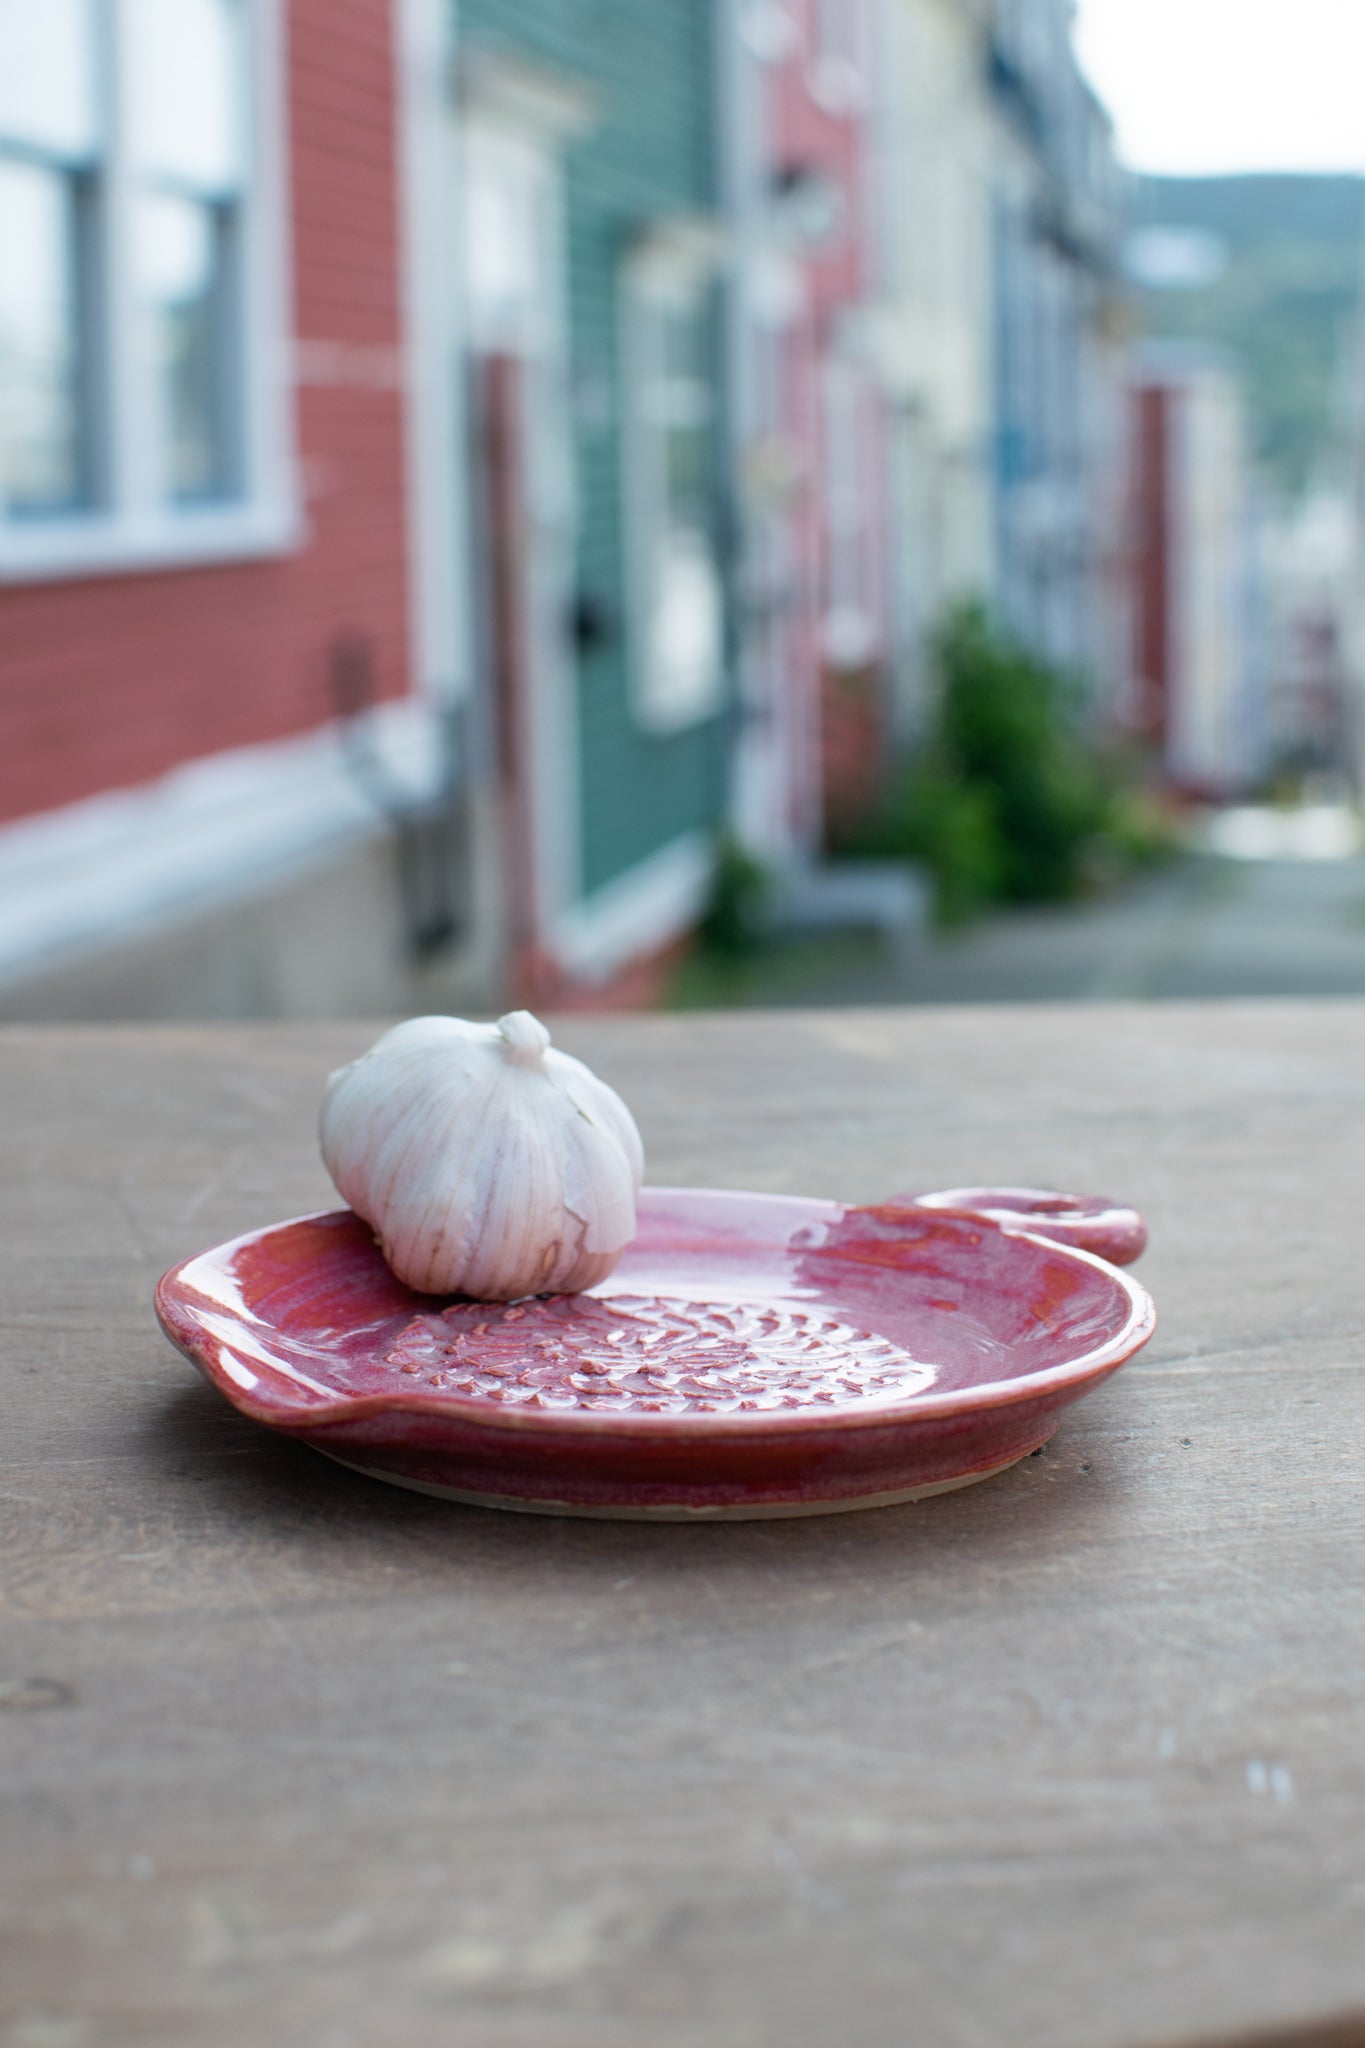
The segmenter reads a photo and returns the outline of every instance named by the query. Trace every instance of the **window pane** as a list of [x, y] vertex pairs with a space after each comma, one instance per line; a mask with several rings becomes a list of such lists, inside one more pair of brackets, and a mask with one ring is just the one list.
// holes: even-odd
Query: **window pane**
[[463, 143], [465, 303], [476, 345], [482, 348], [534, 348], [540, 343], [545, 322], [546, 286], [543, 246], [546, 216], [546, 172], [542, 153], [519, 139], [471, 122]]
[[682, 307], [666, 305], [660, 310], [663, 336], [663, 372], [669, 378], [705, 382], [707, 376], [709, 347], [708, 323], [701, 309], [694, 305]]
[[97, 49], [91, 0], [0, 0], [0, 141], [21, 142], [67, 158], [86, 158], [96, 145]]
[[642, 279], [633, 307], [630, 422], [635, 439], [632, 550], [636, 567], [637, 666], [633, 688], [642, 715], [655, 730], [677, 730], [713, 714], [720, 702], [724, 677], [723, 589], [711, 527], [715, 490], [713, 331], [710, 290], [704, 279], [655, 275]]
[[694, 300], [690, 305], [671, 305], [661, 309], [662, 355], [655, 413], [664, 432], [665, 514], [670, 524], [705, 529], [712, 478], [711, 424], [714, 404], [707, 376], [710, 368], [710, 326], [705, 303]]
[[163, 490], [169, 499], [182, 501], [222, 495], [231, 483], [227, 431], [226, 260], [227, 226], [220, 209], [205, 203], [157, 195], [140, 202], [137, 225], [138, 268], [153, 367], [158, 384], [163, 438]]
[[144, 174], [185, 183], [205, 191], [230, 192], [240, 183], [243, 156], [242, 27], [237, 0], [129, 0], [131, 145], [135, 165]]
[[0, 493], [9, 512], [51, 512], [75, 504], [83, 494], [77, 275], [76, 192], [70, 176], [46, 168], [0, 160]]
[[652, 714], [664, 722], [681, 723], [706, 714], [715, 706], [722, 672], [723, 622], [721, 585], [709, 540], [704, 532], [682, 526], [660, 534], [654, 548], [650, 617], [648, 623], [649, 703]]

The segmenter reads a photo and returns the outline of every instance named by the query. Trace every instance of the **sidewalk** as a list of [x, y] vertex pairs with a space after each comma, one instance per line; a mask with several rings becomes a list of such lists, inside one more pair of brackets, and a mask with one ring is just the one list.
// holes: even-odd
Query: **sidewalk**
[[1084, 905], [1003, 913], [957, 934], [934, 939], [909, 963], [880, 955], [794, 988], [756, 994], [756, 1000], [784, 1005], [911, 1004], [1365, 994], [1365, 858], [1244, 860], [1199, 854], [1115, 897]]

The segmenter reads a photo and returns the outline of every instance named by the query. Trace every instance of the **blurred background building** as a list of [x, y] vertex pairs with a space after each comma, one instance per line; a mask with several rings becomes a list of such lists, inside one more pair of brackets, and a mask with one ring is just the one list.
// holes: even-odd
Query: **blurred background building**
[[1203, 217], [1207, 196], [1121, 171], [1106, 114], [1077, 64], [1068, 0], [240, 0], [0, 0], [0, 1014], [267, 1014], [646, 999], [705, 909], [720, 848], [736, 840], [799, 891], [919, 744], [934, 706], [936, 637], [955, 604], [977, 598], [1028, 651], [1083, 681], [1093, 728], [1130, 734], [1174, 791], [1224, 798], [1251, 792], [1286, 765], [1355, 776], [1364, 645], [1365, 410], [1358, 344], [1337, 362], [1336, 462], [1291, 476], [1256, 445], [1241, 354], [1188, 347], [1179, 312], [1200, 299], [1217, 340], [1219, 263], [1251, 263], [1248, 221]]
[[1139, 722], [1173, 787], [1195, 798], [1226, 799], [1258, 787], [1273, 764], [1266, 577], [1241, 390], [1234, 372], [1216, 356], [1178, 344], [1154, 345], [1135, 359], [1133, 381], [1135, 460]]

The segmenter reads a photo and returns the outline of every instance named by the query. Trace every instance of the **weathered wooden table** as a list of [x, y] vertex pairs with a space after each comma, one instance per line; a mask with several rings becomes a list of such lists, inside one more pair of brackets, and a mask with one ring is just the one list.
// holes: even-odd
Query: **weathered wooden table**
[[373, 1034], [350, 1028], [12, 1030], [0, 1043], [4, 1422], [0, 1750], [5, 1774], [3, 2048], [409, 2048], [779, 2048], [786, 2043], [857, 2048], [1130, 2048], [1163, 2041], [1365, 2041], [1365, 1649], [1361, 1493], [1365, 1408], [1365, 1004], [578, 1020], [559, 1031], [637, 1106], [656, 1178], [876, 1199], [899, 1186], [1025, 1180], [1115, 1193], [1146, 1208], [1161, 1329], [1147, 1353], [1072, 1414], [1046, 1452], [987, 1485], [911, 1507], [809, 1521], [690, 1527], [556, 1522], [459, 1508], [373, 1484], [245, 1424], [199, 1384], [154, 1328], [149, 1293], [160, 1269], [197, 1246], [330, 1200], [312, 1136], [322, 1076]]

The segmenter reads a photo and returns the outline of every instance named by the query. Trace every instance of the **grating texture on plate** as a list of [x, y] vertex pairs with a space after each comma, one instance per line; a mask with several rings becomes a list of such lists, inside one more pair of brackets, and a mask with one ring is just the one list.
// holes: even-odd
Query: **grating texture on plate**
[[794, 1308], [654, 1295], [560, 1296], [503, 1307], [466, 1303], [412, 1319], [385, 1355], [387, 1366], [452, 1392], [513, 1405], [664, 1413], [769, 1411], [904, 1398], [931, 1385], [935, 1372], [889, 1340], [852, 1327], [826, 1314]]

